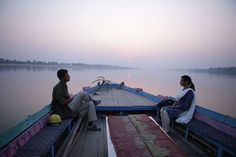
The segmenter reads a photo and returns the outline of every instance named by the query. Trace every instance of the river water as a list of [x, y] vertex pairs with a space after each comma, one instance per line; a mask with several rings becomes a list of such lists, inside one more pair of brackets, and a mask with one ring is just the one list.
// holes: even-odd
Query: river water
[[[190, 75], [195, 85], [197, 97], [197, 103], [201, 106], [230, 116], [236, 118], [236, 106], [235, 102], [236, 98], [236, 76], [230, 75], [225, 75], [202, 73], [195, 73], [189, 72], [168, 70], [148, 69], [125, 69], [120, 70], [104, 69], [88, 69], [84, 68], [82, 69], [68, 68], [71, 79], [68, 83], [68, 88], [70, 93], [76, 93], [81, 90], [85, 86], [93, 86], [92, 82], [98, 78], [98, 76], [103, 76], [113, 82], [119, 83], [124, 81], [127, 86], [143, 88], [143, 90], [154, 94], [160, 94], [170, 96], [174, 96], [181, 88], [179, 84], [181, 75], [185, 74]], [[29, 116], [50, 103], [53, 87], [58, 81], [56, 73], [59, 68], [45, 67], [6, 67], [0, 66], [0, 100], [1, 104], [0, 117], [0, 135], [12, 127], [13, 127]]]

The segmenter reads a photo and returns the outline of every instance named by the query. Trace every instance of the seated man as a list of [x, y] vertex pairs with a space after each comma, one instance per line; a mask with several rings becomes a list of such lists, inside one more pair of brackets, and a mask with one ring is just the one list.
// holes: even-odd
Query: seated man
[[55, 113], [60, 115], [62, 119], [71, 118], [75, 112], [87, 111], [88, 119], [88, 128], [91, 130], [96, 130], [100, 132], [101, 128], [97, 127], [94, 122], [95, 121], [97, 120], [97, 113], [96, 115], [95, 105], [97, 105], [102, 101], [92, 99], [88, 94], [82, 91], [75, 95], [69, 95], [68, 89], [66, 84], [70, 79], [70, 77], [67, 70], [65, 69], [61, 69], [57, 71], [57, 77], [59, 78], [60, 82], [54, 86], [52, 96], [52, 105]]

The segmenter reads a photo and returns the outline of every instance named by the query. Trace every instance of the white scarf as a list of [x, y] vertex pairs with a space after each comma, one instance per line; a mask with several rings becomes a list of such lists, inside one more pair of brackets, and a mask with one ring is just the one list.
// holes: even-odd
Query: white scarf
[[194, 95], [194, 97], [189, 110], [184, 112], [179, 115], [179, 119], [178, 117], [175, 121], [179, 123], [185, 124], [189, 122], [192, 119], [196, 105], [196, 98], [194, 90], [190, 88], [183, 90], [178, 93], [177, 94], [175, 97], [175, 98], [178, 102], [188, 91], [192, 90]]

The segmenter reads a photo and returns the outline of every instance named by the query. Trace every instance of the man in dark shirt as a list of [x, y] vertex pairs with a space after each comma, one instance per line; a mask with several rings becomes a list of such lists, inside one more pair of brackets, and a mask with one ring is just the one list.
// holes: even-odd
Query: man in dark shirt
[[54, 86], [52, 96], [52, 104], [54, 109], [54, 113], [58, 114], [63, 118], [61, 119], [72, 118], [73, 114], [82, 111], [87, 111], [88, 119], [89, 123], [88, 126], [90, 130], [101, 130], [101, 128], [97, 127], [94, 123], [97, 119], [97, 113], [96, 115], [95, 105], [97, 105], [101, 102], [98, 100], [94, 100], [86, 93], [82, 91], [79, 92], [75, 95], [69, 94], [68, 89], [66, 84], [70, 79], [70, 77], [67, 70], [65, 69], [61, 69], [57, 71], [57, 77], [59, 78], [60, 82]]

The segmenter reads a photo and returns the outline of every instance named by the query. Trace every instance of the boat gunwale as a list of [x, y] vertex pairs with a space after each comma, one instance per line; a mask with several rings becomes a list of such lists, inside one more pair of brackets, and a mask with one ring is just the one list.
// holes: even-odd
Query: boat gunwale
[[0, 136], [0, 150], [1, 152], [11, 143], [18, 138], [20, 138], [22, 134], [39, 122], [42, 119], [50, 113], [52, 109], [52, 107], [49, 103], [49, 105], [47, 105], [37, 112], [32, 115], [29, 115], [26, 119], [15, 126], [16, 127], [11, 128], [2, 134]]

